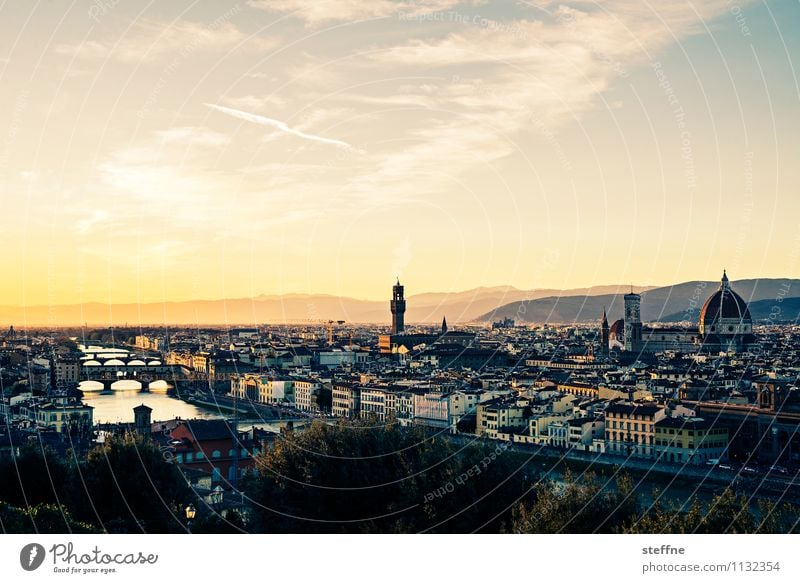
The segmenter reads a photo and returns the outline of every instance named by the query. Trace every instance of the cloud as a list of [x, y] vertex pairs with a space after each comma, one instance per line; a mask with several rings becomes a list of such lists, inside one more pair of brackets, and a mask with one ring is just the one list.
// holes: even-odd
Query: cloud
[[310, 134], [304, 132], [290, 127], [285, 123], [281, 121], [227, 107], [205, 103], [206, 106], [233, 117], [275, 129], [288, 134], [312, 141], [339, 146], [352, 149], [351, 145], [343, 141]]
[[275, 95], [258, 96], [256, 95], [245, 95], [238, 97], [233, 97], [227, 96], [223, 98], [224, 103], [232, 108], [241, 109], [258, 110], [267, 107], [276, 108], [274, 107], [282, 108], [286, 106], [287, 100]]
[[223, 146], [229, 142], [229, 138], [223, 134], [204, 128], [192, 126], [183, 126], [157, 131], [156, 134], [162, 144], [177, 143], [188, 145], [195, 145], [215, 147], [216, 146]]
[[319, 0], [312, 1], [304, 0], [251, 0], [247, 3], [252, 7], [272, 12], [287, 14], [300, 19], [310, 25], [333, 22], [343, 22], [356, 21], [393, 16], [403, 16], [416, 17], [423, 14], [450, 9], [461, 3], [461, 0]]
[[125, 36], [104, 40], [90, 40], [74, 44], [56, 44], [55, 53], [88, 60], [111, 59], [126, 62], [137, 63], [178, 56], [185, 58], [196, 53], [227, 51], [239, 47], [255, 50], [262, 50], [275, 46], [275, 40], [249, 35], [230, 22], [223, 19], [208, 24], [186, 21], [177, 22], [169, 25], [160, 22], [148, 21], [139, 21]]
[[[537, 19], [512, 19], [499, 22], [481, 18], [464, 20], [471, 25], [459, 25], [443, 35], [439, 30], [429, 38], [418, 38], [368, 53], [356, 66], [368, 71], [391, 71], [392, 76], [429, 76], [440, 80], [434, 83], [407, 84], [401, 90], [387, 95], [352, 97], [353, 102], [387, 106], [418, 105], [415, 123], [403, 127], [402, 147], [375, 158], [375, 169], [351, 180], [350, 188], [359, 193], [379, 192], [389, 198], [402, 192], [413, 181], [415, 193], [434, 192], [479, 163], [489, 164], [516, 151], [514, 143], [527, 133], [545, 133], [551, 140], [558, 127], [599, 107], [611, 107], [603, 102], [603, 93], [618, 79], [634, 68], [657, 58], [663, 48], [703, 29], [704, 21], [727, 11], [727, 0], [711, 0], [694, 6], [684, 2], [666, 2], [652, 6], [637, 1], [615, 0], [603, 3], [577, 1], [568, 6], [563, 2], [538, 2]], [[346, 102], [351, 92], [337, 96]]]

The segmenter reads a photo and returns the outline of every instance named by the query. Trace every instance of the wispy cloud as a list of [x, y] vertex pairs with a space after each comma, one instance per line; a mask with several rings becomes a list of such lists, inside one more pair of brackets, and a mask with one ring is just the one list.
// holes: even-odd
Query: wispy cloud
[[307, 133], [289, 126], [284, 122], [270, 118], [219, 105], [205, 103], [205, 105], [217, 111], [242, 120], [272, 128], [288, 134], [293, 135], [308, 140], [353, 149], [352, 145], [343, 141], [324, 137]]
[[[414, 16], [449, 9], [461, 3], [462, 0], [318, 0], [310, 1], [304, 0], [252, 0], [247, 3], [253, 7], [272, 12], [287, 14], [300, 19], [310, 25], [332, 22], [343, 22], [402, 15]], [[470, 4], [480, 3], [474, 1]]]
[[55, 53], [88, 60], [95, 59], [112, 59], [125, 62], [137, 63], [157, 60], [163, 58], [174, 58], [177, 54], [184, 58], [191, 55], [230, 50], [240, 46], [254, 50], [263, 50], [275, 46], [277, 40], [248, 35], [231, 22], [223, 21], [206, 24], [186, 21], [182, 21], [167, 25], [159, 22], [141, 21], [132, 27], [125, 36], [70, 44], [64, 43], [56, 44]]
[[207, 146], [211, 147], [224, 145], [229, 142], [229, 138], [223, 134], [212, 131], [206, 128], [191, 126], [183, 126], [155, 132], [162, 144], [177, 143], [188, 145], [192, 145]]

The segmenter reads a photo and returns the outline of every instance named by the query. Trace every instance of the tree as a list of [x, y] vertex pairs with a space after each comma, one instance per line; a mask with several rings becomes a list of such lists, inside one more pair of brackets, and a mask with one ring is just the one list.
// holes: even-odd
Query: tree
[[0, 501], [0, 525], [4, 533], [27, 534], [53, 534], [70, 533], [75, 534], [97, 532], [97, 529], [88, 524], [74, 520], [69, 511], [62, 507], [54, 504], [39, 504], [27, 509], [21, 509]]
[[71, 501], [79, 518], [102, 526], [107, 530], [117, 532], [181, 532], [184, 528], [184, 521], [180, 509], [195, 499], [191, 490], [177, 466], [165, 460], [160, 450], [154, 445], [135, 434], [127, 434], [122, 437], [111, 437], [101, 446], [89, 452], [86, 461], [75, 467], [71, 475]]
[[393, 424], [380, 425], [374, 420], [345, 422], [332, 426], [317, 422], [302, 433], [291, 432], [282, 436], [256, 460], [257, 473], [245, 482], [246, 491], [252, 502], [250, 528], [260, 532], [470, 532], [474, 530], [497, 531], [514, 500], [524, 491], [521, 473], [515, 471], [527, 461], [514, 460], [503, 444], [493, 443], [458, 446], [450, 440], [419, 428], [404, 430]]
[[786, 533], [797, 532], [800, 518], [797, 508], [789, 504], [776, 504], [768, 500], [759, 501], [754, 510], [745, 496], [737, 496], [730, 488], [726, 488], [707, 503], [702, 503], [695, 497], [686, 511], [672, 503], [666, 505], [659, 500], [639, 519], [625, 528], [628, 533], [717, 534], [725, 533], [740, 534], [767, 533]]
[[623, 525], [637, 515], [637, 500], [633, 493], [632, 481], [626, 476], [619, 476], [612, 485], [604, 484], [593, 474], [585, 474], [580, 480], [576, 479], [567, 470], [562, 484], [551, 481], [542, 482], [535, 486], [531, 501], [523, 501], [514, 508], [511, 521], [511, 531], [517, 533], [610, 533], [619, 532]]
[[26, 445], [21, 448], [19, 456], [15, 457], [11, 456], [0, 459], [0, 476], [4, 476], [0, 483], [0, 500], [18, 507], [33, 506], [40, 503], [51, 504], [57, 504], [62, 501], [65, 495], [64, 488], [68, 473], [68, 466], [61, 457], [51, 450], [31, 445]]

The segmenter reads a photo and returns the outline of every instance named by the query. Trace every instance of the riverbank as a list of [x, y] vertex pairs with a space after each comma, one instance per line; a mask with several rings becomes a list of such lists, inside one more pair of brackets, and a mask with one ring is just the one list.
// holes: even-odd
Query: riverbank
[[[761, 498], [800, 504], [800, 475], [745, 474], [710, 466], [694, 466], [597, 453], [526, 444], [509, 444], [506, 450], [520, 457], [520, 464], [534, 462], [540, 471], [545, 464], [546, 471], [537, 473], [538, 477], [553, 475], [563, 475], [567, 468], [574, 476], [590, 472], [606, 477], [611, 481], [618, 475], [627, 474], [633, 478], [638, 494], [650, 495], [647, 489], [661, 491], [661, 496], [671, 499], [681, 499], [683, 495], [716, 494], [726, 488], [732, 488], [736, 493], [751, 497], [755, 503]], [[476, 439], [469, 436], [449, 436], [461, 442]]]

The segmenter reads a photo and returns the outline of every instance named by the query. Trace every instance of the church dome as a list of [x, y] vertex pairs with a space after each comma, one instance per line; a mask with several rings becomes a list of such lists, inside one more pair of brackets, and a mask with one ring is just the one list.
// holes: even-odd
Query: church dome
[[702, 308], [700, 315], [700, 328], [707, 333], [724, 333], [725, 329], [715, 329], [724, 324], [721, 320], [734, 320], [743, 324], [751, 324], [751, 316], [746, 302], [735, 292], [731, 289], [727, 275], [724, 272], [719, 289], [708, 298]]

